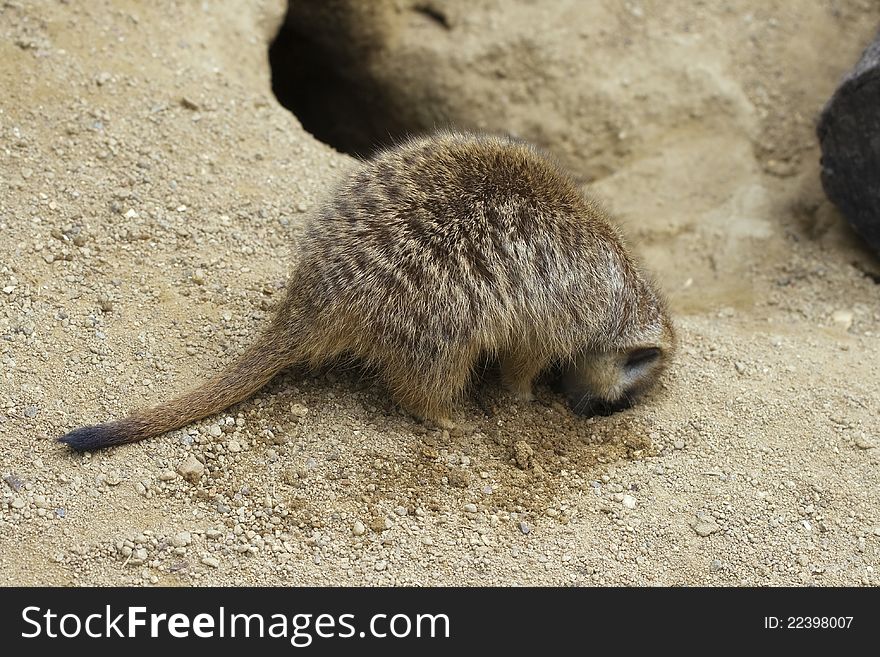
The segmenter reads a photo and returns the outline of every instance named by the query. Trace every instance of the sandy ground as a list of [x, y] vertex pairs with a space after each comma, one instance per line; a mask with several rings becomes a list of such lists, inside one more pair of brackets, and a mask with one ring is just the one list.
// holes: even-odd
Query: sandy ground
[[[108, 419], [180, 392], [228, 363], [263, 327], [293, 261], [302, 220], [351, 160], [313, 139], [271, 95], [266, 49], [284, 14], [282, 2], [37, 2], [0, 5], [0, 476], [0, 583], [70, 585], [536, 584], [541, 585], [879, 585], [880, 581], [880, 372], [880, 313], [877, 260], [859, 245], [821, 193], [812, 127], [818, 109], [875, 30], [880, 10], [871, 2], [791, 3], [736, 2], [700, 13], [674, 3], [605, 3], [644, 22], [635, 44], [604, 31], [605, 59], [635, 76], [639, 60], [659, 71], [643, 93], [604, 85], [601, 109], [651, 107], [614, 134], [626, 146], [606, 144], [587, 159], [567, 141], [559, 149], [612, 209], [671, 298], [682, 348], [661, 390], [635, 409], [595, 421], [573, 417], [546, 386], [532, 404], [515, 403], [500, 392], [491, 370], [478, 382], [453, 433], [425, 429], [393, 407], [383, 389], [353, 372], [288, 373], [228, 412], [151, 441], [88, 455], [74, 455], [53, 439], [73, 427]], [[470, 16], [452, 2], [448, 29], [461, 31], [455, 56], [478, 56], [480, 26], [498, 28], [498, 4], [489, 2]], [[507, 14], [512, 33], [529, 31], [543, 3], [519, 2]], [[545, 115], [554, 130], [565, 117], [539, 112], [515, 131], [526, 135]], [[560, 12], [546, 30], [580, 29], [574, 16]], [[558, 141], [550, 128], [538, 137], [551, 149]], [[561, 66], [563, 48], [540, 62]], [[663, 78], [677, 64], [689, 74]]]

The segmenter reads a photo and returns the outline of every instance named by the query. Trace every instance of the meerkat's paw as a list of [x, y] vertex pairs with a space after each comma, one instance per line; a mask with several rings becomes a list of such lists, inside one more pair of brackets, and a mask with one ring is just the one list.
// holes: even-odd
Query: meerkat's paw
[[412, 413], [412, 415], [420, 420], [422, 424], [430, 428], [436, 428], [450, 430], [457, 428], [456, 424], [448, 415], [439, 416], [428, 414], [422, 414]]
[[457, 425], [454, 421], [447, 417], [441, 417], [439, 418], [433, 418], [426, 421], [431, 424], [432, 424], [441, 429], [451, 430], [455, 429]]
[[535, 400], [531, 385], [516, 385], [508, 383], [504, 385], [505, 390], [517, 400], [524, 402], [531, 402]]
[[521, 391], [513, 391], [513, 394], [516, 399], [523, 402], [531, 402], [535, 400], [535, 396], [531, 390]]

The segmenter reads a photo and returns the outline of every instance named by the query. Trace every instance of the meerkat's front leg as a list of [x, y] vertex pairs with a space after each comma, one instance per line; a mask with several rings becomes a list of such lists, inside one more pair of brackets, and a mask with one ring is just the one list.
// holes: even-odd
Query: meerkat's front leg
[[532, 384], [537, 375], [546, 367], [547, 363], [543, 359], [525, 351], [510, 351], [501, 357], [501, 377], [503, 386], [517, 398], [523, 401], [531, 401], [535, 399], [532, 389]]

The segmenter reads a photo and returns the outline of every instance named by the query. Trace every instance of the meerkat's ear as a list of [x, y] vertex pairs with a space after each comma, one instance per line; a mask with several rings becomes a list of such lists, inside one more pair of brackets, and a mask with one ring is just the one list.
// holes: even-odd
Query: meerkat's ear
[[627, 355], [625, 366], [628, 369], [640, 368], [653, 362], [659, 358], [661, 354], [661, 350], [657, 347], [647, 347], [643, 348], [638, 348], [630, 351]]

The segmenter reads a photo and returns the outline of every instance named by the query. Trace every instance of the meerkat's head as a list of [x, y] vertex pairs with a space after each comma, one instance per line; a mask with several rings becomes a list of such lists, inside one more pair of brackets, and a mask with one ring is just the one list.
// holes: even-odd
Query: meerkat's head
[[667, 366], [674, 352], [676, 341], [673, 327], [661, 301], [657, 303], [656, 313], [650, 322], [625, 340], [622, 346], [585, 349], [575, 355], [571, 362], [563, 370], [561, 383], [574, 411], [584, 416], [608, 415], [630, 407], [647, 391], [654, 385]]

